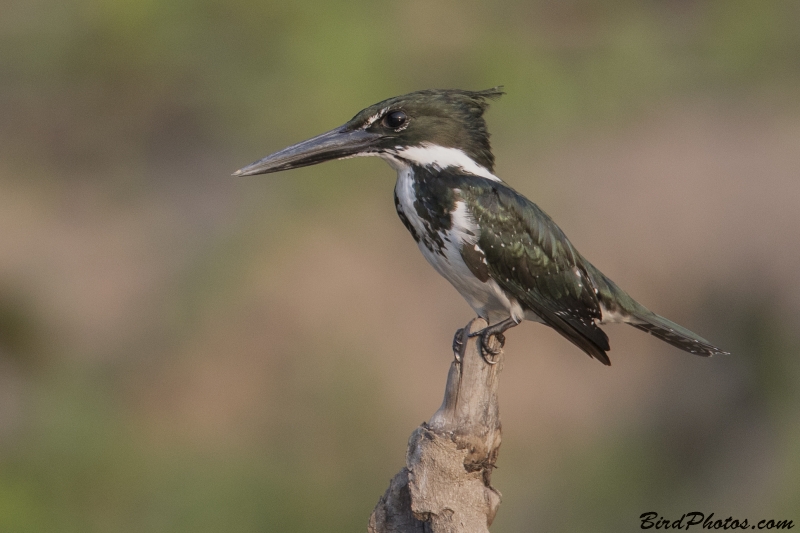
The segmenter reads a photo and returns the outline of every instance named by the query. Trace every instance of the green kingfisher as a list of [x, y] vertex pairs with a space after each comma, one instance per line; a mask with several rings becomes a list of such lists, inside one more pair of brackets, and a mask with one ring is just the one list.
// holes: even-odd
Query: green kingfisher
[[[387, 99], [364, 109], [340, 127], [269, 155], [235, 172], [234, 176], [247, 176], [287, 170], [332, 160], [374, 155], [385, 160], [398, 174], [393, 196], [397, 213], [428, 262], [459, 291], [476, 313], [490, 325], [474, 335], [479, 336], [484, 358], [491, 363], [505, 342], [504, 331], [526, 320], [545, 323], [596, 360], [610, 366], [608, 337], [598, 325], [623, 321], [681, 349], [702, 356], [727, 353], [685, 328], [654, 313], [637, 302], [589, 262], [573, 246], [562, 231], [543, 210], [497, 177], [484, 114], [491, 100], [504, 94], [500, 87], [482, 91], [450, 90], [423, 90]], [[462, 343], [461, 329], [454, 338], [454, 351]]]

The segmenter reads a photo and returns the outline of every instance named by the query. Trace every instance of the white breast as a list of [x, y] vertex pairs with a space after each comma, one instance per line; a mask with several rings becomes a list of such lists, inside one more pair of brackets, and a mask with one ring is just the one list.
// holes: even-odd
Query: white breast
[[[470, 214], [465, 203], [458, 198], [451, 216], [453, 224], [450, 230], [439, 234], [445, 244], [441, 250], [433, 249], [426, 244], [423, 236], [431, 232], [424, 220], [420, 218], [414, 206], [415, 198], [412, 170], [410, 166], [394, 164], [399, 172], [395, 190], [400, 209], [420, 238], [418, 244], [423, 255], [434, 268], [457, 289], [479, 316], [486, 318], [492, 324], [512, 316], [519, 322], [524, 318], [524, 312], [516, 299], [507, 295], [494, 280], [490, 279], [486, 282], [482, 282], [469, 270], [461, 254], [461, 246], [466, 245], [477, 247], [480, 230]], [[461, 191], [455, 190], [457, 197]]]

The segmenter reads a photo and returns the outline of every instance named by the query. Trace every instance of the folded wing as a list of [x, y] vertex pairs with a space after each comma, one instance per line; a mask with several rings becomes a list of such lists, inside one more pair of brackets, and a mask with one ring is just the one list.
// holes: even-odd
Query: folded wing
[[609, 349], [608, 337], [594, 322], [601, 319], [601, 307], [592, 283], [582, 264], [583, 260], [557, 225], [537, 206], [502, 183], [484, 183], [463, 183], [460, 191], [481, 231], [477, 244], [485, 256], [489, 274], [505, 291], [512, 295], [529, 311], [534, 313], [544, 322], [591, 356], [609, 366], [610, 361], [606, 353]]

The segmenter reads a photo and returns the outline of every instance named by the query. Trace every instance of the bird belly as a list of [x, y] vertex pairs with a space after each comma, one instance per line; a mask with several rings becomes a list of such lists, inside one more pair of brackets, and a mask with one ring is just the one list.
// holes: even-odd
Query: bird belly
[[442, 238], [445, 243], [442, 254], [432, 251], [420, 241], [419, 247], [423, 255], [436, 271], [451, 283], [478, 315], [484, 318], [491, 324], [499, 322], [511, 316], [519, 322], [526, 318], [526, 314], [516, 299], [510, 296], [491, 278], [484, 282], [477, 278], [469, 269], [461, 256], [460, 250], [461, 244], [451, 242], [446, 236]]

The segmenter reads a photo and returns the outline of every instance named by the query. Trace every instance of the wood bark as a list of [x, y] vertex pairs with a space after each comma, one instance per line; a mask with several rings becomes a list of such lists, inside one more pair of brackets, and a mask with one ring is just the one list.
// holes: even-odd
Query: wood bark
[[[478, 337], [469, 338], [464, 334], [460, 357], [451, 363], [443, 403], [430, 420], [417, 428], [409, 438], [405, 467], [395, 476], [370, 517], [368, 528], [369, 533], [487, 533], [499, 506], [501, 495], [490, 483], [491, 473], [497, 459], [501, 438], [501, 427], [497, 396], [498, 378], [503, 366], [503, 351], [493, 357], [494, 365], [487, 363], [482, 357]], [[467, 332], [481, 331], [488, 324], [482, 319], [474, 319], [463, 329]]]

